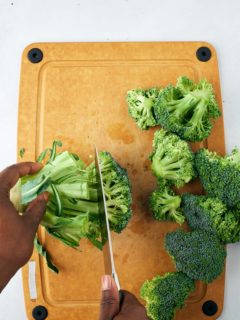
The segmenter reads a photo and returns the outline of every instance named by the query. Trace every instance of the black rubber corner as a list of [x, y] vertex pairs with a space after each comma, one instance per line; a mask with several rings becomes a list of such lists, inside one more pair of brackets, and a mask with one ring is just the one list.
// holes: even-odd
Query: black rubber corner
[[218, 310], [218, 306], [214, 301], [208, 300], [210, 301], [207, 301], [203, 304], [202, 309], [203, 313], [208, 316], [212, 316], [216, 314]]
[[42, 61], [43, 57], [43, 52], [38, 48], [33, 48], [29, 50], [28, 54], [28, 58], [31, 63], [38, 63]]
[[32, 311], [32, 315], [35, 320], [44, 320], [48, 317], [48, 313], [47, 309], [43, 306], [39, 305], [40, 306], [36, 306]]
[[198, 59], [199, 60], [203, 62], [206, 62], [210, 60], [212, 55], [211, 50], [207, 47], [201, 47], [197, 49], [196, 54], [196, 55]]

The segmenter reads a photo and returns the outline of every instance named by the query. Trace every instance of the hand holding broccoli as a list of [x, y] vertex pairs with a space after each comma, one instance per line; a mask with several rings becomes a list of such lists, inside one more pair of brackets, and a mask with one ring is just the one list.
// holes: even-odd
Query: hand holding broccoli
[[9, 193], [11, 188], [17, 181], [20, 177], [36, 173], [42, 166], [37, 163], [26, 162], [8, 167], [0, 173], [0, 258], [0, 293], [11, 278], [17, 271], [20, 268], [28, 261], [32, 253], [34, 237], [41, 219], [45, 212], [48, 195], [44, 193], [40, 195], [28, 205], [24, 215], [20, 215], [9, 200]]

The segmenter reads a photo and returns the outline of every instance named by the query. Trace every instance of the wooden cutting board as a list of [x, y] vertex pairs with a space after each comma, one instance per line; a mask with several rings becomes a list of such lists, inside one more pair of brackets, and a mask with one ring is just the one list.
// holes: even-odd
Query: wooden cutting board
[[[155, 128], [145, 131], [138, 129], [133, 120], [129, 117], [125, 100], [126, 92], [133, 88], [147, 88], [175, 83], [178, 76], [185, 75], [196, 81], [204, 77], [213, 84], [220, 107], [221, 96], [216, 52], [210, 44], [202, 42], [139, 42], [137, 43], [36, 43], [29, 46], [23, 51], [21, 74], [19, 108], [18, 137], [18, 149], [25, 147], [26, 151], [24, 160], [34, 160], [43, 149], [50, 146], [53, 140], [57, 139], [63, 141], [63, 148], [80, 154], [85, 162], [91, 162], [94, 144], [101, 150], [108, 150], [123, 167], [127, 168], [133, 187], [133, 209], [134, 215], [126, 230], [121, 234], [113, 234], [113, 245], [117, 271], [122, 287], [139, 296], [139, 289], [145, 280], [174, 269], [174, 265], [163, 247], [164, 234], [179, 227], [174, 223], [153, 221], [147, 207], [148, 198], [156, 182], [149, 168], [148, 156], [150, 152]], [[49, 251], [55, 263], [60, 269], [59, 276], [48, 270], [45, 261], [34, 252], [30, 261], [23, 269], [23, 281], [26, 307], [28, 319], [32, 319], [33, 309], [37, 320], [44, 319], [43, 313], [47, 310], [49, 320], [98, 320], [100, 290], [100, 278], [104, 273], [102, 253], [85, 240], [81, 242], [82, 253], [65, 246], [45, 233], [43, 229], [39, 227], [39, 235], [44, 245]], [[200, 320], [210, 318], [202, 312], [202, 305], [207, 301], [214, 301], [219, 309], [212, 319], [218, 318], [222, 311], [224, 295], [224, 273], [215, 281], [208, 286], [198, 282], [196, 292], [188, 299], [187, 306], [177, 313], [176, 320]], [[225, 152], [224, 143], [223, 116], [217, 121], [209, 139], [202, 144], [192, 144], [194, 151], [203, 145], [222, 154]], [[203, 192], [197, 181], [186, 186], [183, 190], [198, 193]], [[208, 59], [209, 49], [212, 55], [208, 61], [200, 61]]]

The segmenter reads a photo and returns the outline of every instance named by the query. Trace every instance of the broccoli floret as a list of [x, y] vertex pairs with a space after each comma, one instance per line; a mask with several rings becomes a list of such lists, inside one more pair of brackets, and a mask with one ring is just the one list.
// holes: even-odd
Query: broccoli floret
[[240, 224], [239, 220], [234, 212], [228, 210], [226, 205], [222, 201], [217, 198], [213, 198], [206, 196], [198, 196], [186, 193], [182, 195], [183, 210], [189, 225], [192, 230], [202, 230], [209, 231], [216, 235], [223, 244], [238, 242], [240, 239]]
[[192, 151], [191, 151], [187, 142], [182, 140], [175, 134], [169, 132], [163, 129], [161, 129], [155, 132], [153, 143], [153, 152], [150, 156], [150, 160], [152, 161], [151, 168], [153, 172], [158, 178], [165, 179], [176, 186], [176, 187], [180, 187], [187, 183], [191, 180], [196, 177], [196, 172], [194, 168], [194, 157]]
[[141, 289], [141, 296], [146, 302], [147, 315], [153, 320], [172, 320], [177, 310], [185, 306], [185, 301], [191, 292], [195, 289], [195, 282], [182, 272], [173, 272], [171, 273], [167, 273], [162, 276], [157, 276], [149, 281], [145, 281]]
[[175, 262], [177, 270], [183, 272], [192, 279], [200, 280], [206, 283], [209, 283], [216, 279], [224, 270], [224, 263], [226, 255], [226, 250], [220, 243], [217, 237], [209, 232], [198, 230], [186, 233], [181, 230], [178, 230], [173, 232], [168, 233], [165, 238], [165, 247], [168, 252]]
[[216, 197], [222, 200], [228, 207], [233, 208], [240, 200], [240, 151], [235, 148], [230, 155], [226, 155], [225, 157], [222, 157], [215, 152], [212, 152], [206, 149], [201, 149], [196, 153], [195, 158], [195, 162], [196, 168], [199, 174], [200, 179], [203, 186], [208, 195], [212, 197]]
[[129, 114], [136, 122], [139, 128], [143, 129], [144, 130], [149, 129], [149, 127], [157, 126], [156, 125], [156, 121], [154, 117], [153, 110], [154, 105], [159, 95], [159, 90], [156, 88], [152, 88], [147, 90], [137, 89], [129, 91], [128, 91], [126, 100], [127, 100]]
[[182, 224], [185, 220], [182, 210], [180, 207], [181, 203], [181, 197], [175, 194], [174, 192], [168, 184], [160, 183], [157, 189], [153, 191], [149, 199], [149, 202], [150, 208], [154, 218], [159, 221], [166, 220], [174, 221], [180, 224]]
[[183, 139], [194, 142], [201, 141], [209, 136], [210, 133], [213, 126], [211, 119], [218, 118], [221, 114], [219, 107], [215, 99], [215, 96], [213, 88], [211, 84], [205, 80], [201, 80], [195, 84], [191, 80], [184, 76], [178, 78], [176, 87], [170, 85], [161, 91], [158, 100], [154, 106], [154, 112], [157, 123], [161, 125], [164, 128], [179, 135]]
[[110, 228], [116, 232], [119, 233], [125, 228], [129, 221], [132, 215], [131, 205], [132, 201], [131, 192], [131, 187], [127, 172], [124, 168], [123, 168], [114, 160], [109, 152], [100, 152], [99, 157], [102, 175], [103, 179], [103, 183], [106, 200], [107, 207], [108, 211], [108, 216]]

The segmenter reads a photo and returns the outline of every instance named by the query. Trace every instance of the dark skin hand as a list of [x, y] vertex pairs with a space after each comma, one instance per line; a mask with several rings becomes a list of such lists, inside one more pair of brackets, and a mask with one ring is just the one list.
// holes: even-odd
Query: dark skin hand
[[14, 207], [10, 201], [9, 196], [10, 189], [14, 186], [20, 177], [32, 174], [43, 168], [39, 163], [25, 162], [8, 167], [0, 173], [0, 293], [13, 276], [30, 258], [33, 251], [33, 242], [39, 224], [45, 212], [48, 199], [48, 193], [43, 193], [30, 203], [26, 210], [26, 214], [21, 216]]
[[[24, 215], [20, 215], [12, 204], [9, 198], [10, 189], [14, 186], [20, 177], [27, 175], [34, 174], [43, 167], [39, 163], [25, 162], [8, 167], [0, 173], [0, 293], [8, 282], [21, 267], [29, 261], [33, 251], [33, 242], [39, 224], [45, 212], [48, 199], [48, 194], [45, 192], [40, 195], [28, 205]], [[102, 279], [102, 296], [99, 320], [148, 320], [144, 306], [140, 303], [134, 295], [126, 291], [121, 291], [122, 297], [120, 304], [119, 293], [116, 284], [111, 276], [104, 276]]]
[[122, 299], [120, 304], [119, 292], [115, 283], [111, 276], [102, 276], [102, 294], [99, 320], [148, 320], [148, 318], [144, 306], [139, 302], [135, 296], [127, 291], [121, 290]]

